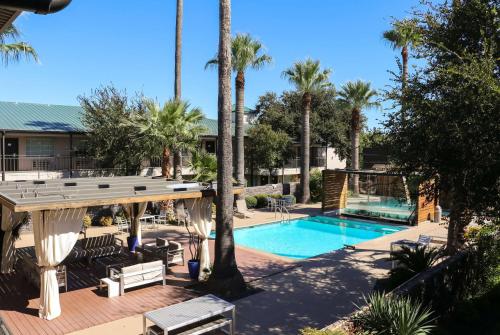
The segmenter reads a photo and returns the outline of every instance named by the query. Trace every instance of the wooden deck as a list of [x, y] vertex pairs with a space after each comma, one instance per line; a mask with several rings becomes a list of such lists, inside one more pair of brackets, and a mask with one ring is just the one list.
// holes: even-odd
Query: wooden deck
[[[159, 283], [141, 287], [133, 290], [127, 290], [124, 296], [112, 298], [107, 298], [106, 291], [98, 291], [99, 278], [103, 278], [102, 269], [94, 265], [90, 266], [82, 262], [68, 265], [68, 292], [60, 293], [62, 315], [54, 320], [50, 321], [43, 320], [38, 317], [39, 291], [30, 285], [20, 274], [0, 275], [0, 316], [12, 335], [25, 335], [38, 334], [47, 335], [64, 334], [132, 316], [193, 298], [196, 293], [186, 288], [191, 282], [188, 277], [187, 266], [172, 266], [167, 277], [167, 283], [164, 287]], [[237, 247], [237, 260], [241, 271], [248, 282], [279, 272], [295, 265], [277, 258], [247, 249]], [[175, 238], [183, 242], [187, 240], [185, 234], [180, 234]], [[33, 252], [29, 249], [17, 249], [21, 252]], [[210, 241], [211, 252], [213, 256], [213, 241]]]

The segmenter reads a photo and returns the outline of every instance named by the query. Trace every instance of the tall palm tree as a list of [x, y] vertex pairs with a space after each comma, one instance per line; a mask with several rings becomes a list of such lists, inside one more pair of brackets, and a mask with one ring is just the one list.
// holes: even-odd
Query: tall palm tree
[[[172, 152], [192, 151], [196, 149], [198, 142], [198, 137], [206, 129], [200, 123], [204, 116], [200, 109], [196, 108], [191, 109], [188, 103], [184, 101], [174, 100], [170, 100], [161, 107], [152, 100], [145, 101], [146, 109], [146, 114], [135, 114], [131, 116], [131, 120], [123, 122], [128, 125], [133, 125], [139, 129], [139, 135], [147, 147], [145, 149], [153, 155], [161, 155], [163, 160], [162, 167], [162, 176], [170, 177], [170, 156]], [[161, 147], [161, 153], [158, 152]]]
[[219, 26], [218, 75], [218, 119], [217, 174], [216, 233], [214, 263], [214, 269], [209, 279], [209, 285], [213, 291], [229, 296], [234, 295], [245, 289], [246, 285], [236, 263], [233, 230], [233, 205], [234, 199], [232, 181], [232, 151], [231, 116], [231, 0], [219, 0]]
[[[376, 107], [380, 106], [380, 103], [371, 99], [377, 96], [377, 92], [371, 89], [371, 83], [358, 80], [354, 82], [348, 82], [344, 85], [342, 87], [339, 93], [339, 101], [345, 108], [351, 110], [351, 168], [354, 170], [359, 170], [359, 148], [361, 124], [361, 114], [363, 109]], [[354, 174], [352, 182], [354, 194], [359, 194], [359, 175]]]
[[[235, 176], [238, 183], [244, 185], [245, 181], [244, 170], [245, 172], [244, 161], [244, 107], [245, 73], [248, 68], [257, 70], [270, 63], [272, 59], [268, 54], [261, 54], [263, 51], [263, 46], [260, 41], [253, 38], [248, 34], [237, 34], [231, 41], [232, 65], [232, 69], [236, 74], [235, 80], [236, 94], [235, 132], [236, 144], [236, 154], [237, 158], [236, 165], [236, 172]], [[217, 56], [207, 62], [205, 68], [219, 65], [218, 57]]]
[[[182, 49], [182, 39], [183, 17], [183, 0], [177, 0], [176, 5], [176, 22], [175, 45], [175, 58], [174, 81], [174, 96], [175, 100], [181, 100], [181, 71]], [[182, 179], [182, 153], [178, 151], [174, 151], [174, 178], [178, 179]]]
[[330, 69], [321, 70], [320, 61], [314, 61], [310, 59], [306, 59], [305, 61], [297, 62], [291, 67], [283, 72], [282, 76], [295, 86], [298, 92], [302, 93], [302, 105], [303, 109], [302, 118], [301, 141], [301, 177], [300, 181], [301, 203], [307, 203], [310, 199], [310, 189], [309, 185], [310, 175], [310, 120], [312, 96], [313, 93], [327, 88], [332, 85], [329, 81]]
[[391, 43], [393, 49], [401, 49], [403, 71], [402, 76], [402, 87], [405, 88], [408, 76], [408, 55], [409, 57], [408, 49], [417, 47], [422, 42], [422, 35], [415, 19], [405, 19], [403, 20], [397, 20], [392, 23], [393, 28], [383, 33], [384, 38]]
[[[38, 62], [38, 56], [35, 50], [32, 46], [25, 42], [16, 42], [21, 36], [20, 31], [11, 23], [7, 28], [0, 33], [0, 55], [2, 62], [6, 67], [11, 62], [19, 62], [23, 57], [27, 59], [32, 59]], [[13, 40], [13, 43], [8, 43], [8, 40]]]

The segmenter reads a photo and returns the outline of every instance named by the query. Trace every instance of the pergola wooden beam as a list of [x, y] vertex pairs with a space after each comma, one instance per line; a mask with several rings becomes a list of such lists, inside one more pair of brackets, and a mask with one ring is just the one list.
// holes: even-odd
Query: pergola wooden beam
[[[14, 212], [77, 208], [108, 205], [170, 200], [200, 198], [207, 192], [212, 192], [213, 196], [215, 191], [197, 183], [185, 183], [177, 181], [169, 181], [164, 178], [130, 176], [130, 177], [87, 178], [23, 181], [12, 181], [0, 183], [0, 204], [4, 205]], [[243, 187], [234, 187], [234, 194], [239, 194], [243, 192]]]

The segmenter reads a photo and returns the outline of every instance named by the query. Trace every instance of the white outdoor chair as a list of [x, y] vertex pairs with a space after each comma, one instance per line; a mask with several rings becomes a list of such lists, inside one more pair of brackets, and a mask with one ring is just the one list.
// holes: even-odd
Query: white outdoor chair
[[130, 226], [128, 220], [120, 216], [119, 216], [115, 218], [116, 224], [117, 222], [118, 233], [122, 234], [131, 232], [130, 231]]
[[155, 215], [155, 223], [158, 224], [168, 224], [167, 213], [165, 210], [160, 210], [160, 214], [159, 215]]

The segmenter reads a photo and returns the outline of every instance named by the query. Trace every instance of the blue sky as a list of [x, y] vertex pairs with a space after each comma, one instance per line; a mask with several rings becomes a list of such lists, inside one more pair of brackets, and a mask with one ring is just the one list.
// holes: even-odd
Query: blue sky
[[[79, 95], [89, 94], [92, 89], [111, 83], [128, 92], [142, 91], [146, 96], [164, 101], [173, 96], [174, 33], [175, 25], [175, 0], [73, 0], [72, 4], [62, 12], [46, 16], [26, 14], [18, 18], [16, 23], [23, 33], [23, 39], [31, 43], [38, 51], [41, 60], [40, 64], [24, 62], [0, 69], [0, 100], [75, 105]], [[281, 92], [292, 87], [281, 77], [281, 72], [295, 61], [310, 57], [321, 60], [322, 65], [333, 70], [331, 80], [337, 87], [349, 80], [360, 79], [371, 81], [375, 88], [382, 89], [391, 82], [387, 71], [396, 69], [395, 58], [399, 53], [391, 49], [381, 36], [382, 32], [389, 28], [391, 17], [405, 17], [418, 0], [233, 0], [233, 33], [244, 32], [260, 39], [274, 60], [272, 65], [258, 72], [249, 71], [247, 75], [246, 106], [253, 107], [259, 96], [268, 91]], [[185, 0], [183, 46], [183, 97], [202, 109], [207, 116], [215, 119], [217, 112], [217, 75], [215, 70], [204, 71], [204, 63], [216, 54], [218, 39], [218, 0]], [[383, 117], [383, 111], [367, 111], [369, 127], [376, 126]]]

